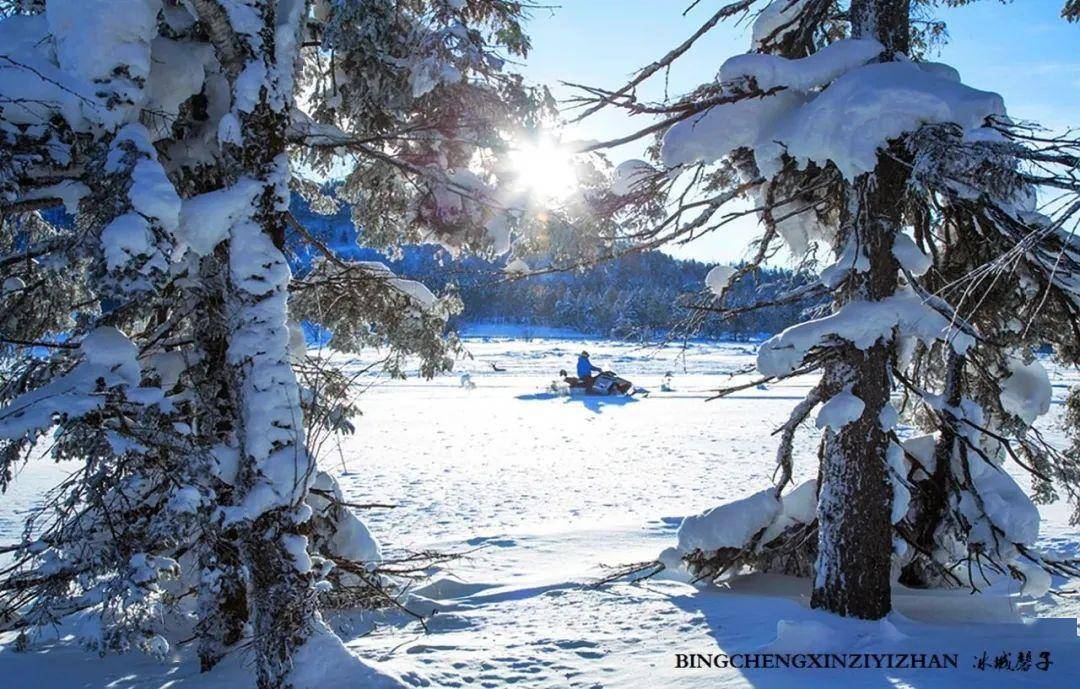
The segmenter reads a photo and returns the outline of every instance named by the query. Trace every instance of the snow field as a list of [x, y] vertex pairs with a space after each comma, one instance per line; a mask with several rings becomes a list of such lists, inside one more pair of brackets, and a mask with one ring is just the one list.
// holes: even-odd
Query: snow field
[[[812, 680], [816, 686], [968, 686], [984, 676], [968, 666], [975, 655], [1037, 646], [1050, 649], [1062, 663], [1051, 672], [1014, 677], [1034, 686], [1065, 686], [1075, 670], [1075, 621], [1046, 620], [1017, 627], [1019, 584], [1003, 581], [985, 598], [972, 598], [966, 591], [931, 594], [898, 591], [894, 616], [885, 628], [844, 622], [808, 610], [808, 582], [781, 577], [748, 577], [719, 590], [663, 579], [597, 590], [586, 586], [609, 572], [604, 567], [649, 560], [674, 544], [681, 518], [766, 488], [772, 473], [775, 439], [769, 436], [814, 381], [801, 378], [705, 403], [712, 390], [747, 378], [727, 375], [753, 362], [754, 345], [694, 345], [687, 354], [685, 372], [674, 348], [656, 350], [615, 343], [557, 340], [526, 342], [493, 338], [466, 342], [475, 359], [462, 365], [477, 388], [463, 390], [454, 377], [380, 385], [367, 392], [365, 419], [355, 441], [342, 447], [349, 475], [340, 478], [347, 497], [396, 503], [399, 508], [365, 515], [369, 526], [391, 553], [397, 548], [477, 549], [416, 592], [433, 600], [432, 634], [403, 638], [399, 627], [383, 627], [349, 645], [403, 675], [414, 672], [438, 686], [621, 687], [792, 686]], [[675, 670], [674, 653], [731, 653], [762, 649], [812, 651], [836, 649], [960, 653], [961, 670], [941, 673], [802, 671]], [[562, 397], [544, 391], [559, 368], [569, 368], [581, 348], [599, 365], [609, 367], [652, 392], [641, 400]], [[1062, 554], [1080, 549], [1063, 504], [1044, 508], [1043, 542]], [[818, 433], [810, 418], [796, 440], [795, 486], [814, 476]], [[1026, 610], [1041, 617], [1074, 617], [1078, 606], [1044, 597]], [[1055, 404], [1046, 427], [1054, 425], [1067, 385], [1056, 371]], [[672, 370], [674, 391], [660, 392], [661, 377]], [[373, 621], [352, 619], [354, 633]], [[380, 456], [400, 456], [394, 464], [380, 462]], [[778, 623], [791, 620], [778, 640]], [[489, 361], [508, 371], [494, 373]]]
[[[675, 543], [681, 518], [766, 488], [772, 473], [776, 439], [769, 436], [814, 381], [800, 378], [705, 403], [715, 388], [747, 379], [728, 375], [754, 362], [754, 344], [692, 345], [683, 358], [676, 347], [659, 349], [602, 341], [467, 338], [473, 359], [461, 361], [455, 372], [431, 381], [372, 379], [356, 434], [323, 454], [321, 467], [338, 478], [347, 501], [393, 503], [397, 508], [368, 510], [361, 516], [387, 556], [430, 548], [468, 553], [416, 589], [410, 607], [429, 616], [427, 635], [410, 617], [390, 612], [336, 614], [328, 618], [349, 649], [412, 687], [789, 687], [808, 683], [826, 687], [948, 687], [1009, 685], [1067, 687], [1080, 669], [1075, 620], [1015, 623], [1021, 609], [1044, 618], [1077, 616], [1077, 602], [1049, 595], [1031, 604], [1017, 600], [1018, 582], [1001, 582], [982, 599], [960, 592], [920, 593], [897, 591], [894, 615], [885, 623], [842, 621], [807, 609], [808, 582], [782, 577], [745, 577], [721, 587], [698, 587], [661, 576], [637, 585], [589, 586], [614, 566], [653, 559]], [[210, 676], [199, 676], [193, 652], [182, 646], [165, 665], [139, 655], [98, 659], [68, 642], [25, 654], [0, 649], [0, 674], [24, 682], [15, 686], [201, 689], [247, 686], [249, 667], [238, 653]], [[959, 670], [894, 671], [675, 669], [675, 653], [762, 652], [946, 652], [959, 654]], [[569, 369], [582, 348], [597, 362], [651, 391], [645, 399], [566, 397], [546, 391], [560, 367]], [[15, 513], [37, 498], [65, 467], [39, 463], [28, 467], [0, 511], [5, 543], [19, 525]], [[1050, 650], [1054, 664], [1049, 672], [978, 671], [971, 666], [975, 655]], [[1058, 555], [1080, 554], [1080, 540], [1068, 523], [1065, 505], [1043, 507], [1042, 544]], [[812, 416], [796, 437], [795, 486], [815, 475], [817, 433]], [[1071, 378], [1051, 368], [1055, 400], [1044, 427], [1052, 429]], [[659, 390], [666, 372], [673, 372], [671, 392]], [[468, 373], [475, 388], [461, 386], [460, 374]], [[344, 688], [348, 678], [324, 673]]]

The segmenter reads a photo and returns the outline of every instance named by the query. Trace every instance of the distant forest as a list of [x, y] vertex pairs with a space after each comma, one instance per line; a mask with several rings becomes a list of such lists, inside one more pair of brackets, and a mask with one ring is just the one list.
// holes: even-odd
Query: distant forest
[[[406, 246], [400, 257], [386, 257], [373, 249], [359, 247], [347, 209], [331, 217], [312, 214], [301, 199], [294, 202], [293, 213], [328, 246], [345, 258], [383, 261], [399, 275], [421, 281], [437, 294], [456, 289], [464, 304], [464, 312], [452, 323], [459, 328], [474, 323], [497, 323], [521, 326], [567, 328], [591, 335], [635, 340], [660, 338], [681, 328], [692, 313], [685, 304], [702, 301], [706, 273], [715, 265], [692, 260], [680, 260], [658, 251], [631, 254], [578, 271], [546, 274], [509, 281], [502, 270], [504, 261], [494, 262], [476, 257], [455, 259], [437, 245]], [[804, 307], [786, 305], [743, 314], [722, 322], [716, 318], [704, 318], [689, 335], [707, 339], [747, 339], [775, 333], [797, 322]], [[748, 303], [754, 295], [768, 294], [801, 279], [785, 269], [765, 269], [738, 284], [729, 304]], [[294, 267], [300, 270], [315, 256], [309, 253], [294, 255]], [[542, 258], [532, 257], [529, 265], [543, 265]]]
[[[646, 339], [660, 337], [680, 327], [692, 313], [684, 304], [706, 301], [699, 296], [703, 289], [705, 276], [712, 265], [695, 261], [679, 260], [661, 252], [651, 251], [626, 256], [599, 264], [580, 272], [551, 274], [485, 286], [463, 286], [461, 294], [465, 305], [465, 321], [505, 322], [534, 326], [567, 327], [586, 333], [625, 339]], [[787, 306], [743, 314], [724, 322], [716, 318], [704, 318], [690, 334], [711, 339], [743, 339], [773, 333], [797, 322], [801, 308]], [[734, 290], [734, 303], [746, 303], [757, 290], [788, 283], [792, 278], [788, 271], [766, 270], [758, 274], [759, 287], [747, 279]]]

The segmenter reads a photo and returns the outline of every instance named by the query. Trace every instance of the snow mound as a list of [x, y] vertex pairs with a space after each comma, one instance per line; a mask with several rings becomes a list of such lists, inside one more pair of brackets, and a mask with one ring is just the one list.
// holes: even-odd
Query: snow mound
[[[24, 199], [38, 199], [55, 198], [60, 200], [69, 215], [75, 215], [78, 211], [78, 203], [90, 194], [90, 189], [86, 184], [73, 180], [64, 180], [52, 185], [24, 190]], [[0, 76], [0, 93], [4, 92], [3, 87], [2, 76]], [[4, 70], [0, 70], [1, 75]]]
[[[380, 562], [382, 557], [379, 545], [365, 524], [348, 508], [337, 509], [333, 534], [324, 545], [332, 555], [355, 562], [372, 563]], [[335, 505], [334, 501], [343, 502], [344, 498], [340, 487], [335, 479], [325, 471], [318, 471], [306, 500], [317, 517], [329, 518]], [[329, 499], [326, 495], [333, 496], [333, 501]]]
[[15, 397], [0, 411], [0, 438], [15, 439], [48, 429], [58, 415], [76, 418], [98, 409], [104, 404], [105, 399], [99, 392], [99, 381], [107, 388], [124, 388], [128, 395], [139, 394], [147, 404], [161, 400], [160, 390], [153, 388], [134, 389], [140, 381], [141, 371], [135, 346], [120, 330], [110, 326], [102, 326], [86, 335], [79, 347], [83, 360], [64, 375], [58, 376], [46, 384]]
[[[102, 230], [100, 238], [107, 268], [111, 271], [118, 271], [136, 258], [149, 255], [154, 251], [153, 239], [149, 224], [143, 216], [137, 213], [129, 212], [115, 218]], [[161, 264], [160, 268], [164, 270], [167, 266]]]
[[721, 82], [729, 83], [745, 79], [753, 79], [759, 89], [765, 91], [780, 87], [806, 92], [825, 85], [847, 72], [866, 63], [875, 58], [882, 52], [883, 46], [875, 40], [865, 39], [838, 40], [810, 56], [798, 59], [789, 59], [770, 54], [750, 53], [735, 56], [725, 61], [720, 70]]
[[179, 41], [160, 36], [153, 40], [152, 45], [150, 76], [148, 84], [148, 108], [163, 115], [155, 124], [155, 138], [165, 138], [171, 134], [170, 128], [173, 120], [178, 116], [181, 104], [202, 90], [205, 79], [205, 66], [213, 60], [213, 52], [210, 45], [188, 41]]
[[400, 679], [354, 655], [330, 629], [323, 624], [306, 643], [293, 654], [293, 668], [288, 678], [289, 684], [295, 689], [356, 689], [360, 687], [367, 689], [405, 689], [409, 686]]
[[905, 454], [913, 456], [921, 464], [925, 472], [930, 475], [935, 471], [936, 465], [935, 449], [938, 438], [936, 434], [926, 434], [922, 435], [914, 436], [904, 439], [901, 444]]
[[134, 208], [145, 216], [158, 219], [165, 228], [174, 231], [178, 228], [179, 218], [182, 206], [182, 202], [160, 163], [155, 159], [143, 158], [138, 161], [131, 172], [132, 185], [129, 191], [129, 197]]
[[687, 517], [683, 521], [677, 533], [677, 549], [684, 554], [699, 550], [706, 552], [727, 548], [742, 548], [759, 532], [766, 528], [780, 515], [782, 506], [773, 489], [769, 488], [742, 499], [713, 508], [701, 514]]
[[521, 258], [516, 257], [505, 266], [504, 271], [506, 274], [513, 275], [521, 275], [528, 274], [531, 270], [530, 266]]
[[783, 533], [788, 528], [801, 524], [811, 524], [817, 517], [817, 482], [815, 478], [806, 481], [782, 496], [781, 503], [781, 512], [768, 528], [761, 538], [762, 544], [767, 543]]
[[648, 177], [656, 172], [654, 168], [646, 162], [638, 159], [630, 159], [617, 166], [614, 172], [611, 188], [612, 192], [619, 196], [626, 196], [635, 192], [638, 186], [644, 182]]
[[868, 349], [880, 339], [889, 337], [896, 327], [901, 337], [910, 336], [928, 343], [938, 339], [950, 341], [955, 350], [962, 353], [974, 342], [970, 335], [954, 330], [949, 320], [925, 304], [918, 295], [908, 288], [880, 301], [854, 301], [846, 304], [833, 314], [790, 327], [762, 344], [758, 352], [757, 368], [764, 376], [783, 376], [797, 369], [809, 351], [832, 338], [840, 338], [850, 341], [859, 349]]
[[374, 276], [387, 281], [394, 289], [407, 296], [421, 308], [427, 310], [431, 309], [436, 304], [436, 297], [426, 286], [417, 281], [398, 277], [390, 268], [383, 263], [372, 261], [361, 261], [356, 263], [368, 270]]
[[1041, 598], [1049, 592], [1052, 585], [1052, 577], [1044, 568], [1035, 563], [1020, 561], [1014, 563], [1014, 565], [1022, 574], [1024, 578], [1023, 584], [1021, 590], [1021, 595], [1028, 596], [1035, 599]]
[[179, 219], [179, 239], [198, 256], [210, 255], [216, 245], [226, 238], [231, 225], [249, 211], [260, 186], [255, 180], [243, 178], [233, 186], [197, 195], [182, 201]]
[[911, 503], [911, 492], [907, 480], [909, 473], [909, 462], [905, 459], [903, 446], [890, 442], [886, 454], [889, 470], [889, 477], [893, 494], [891, 506], [891, 523], [896, 524], [906, 517]]
[[1028, 496], [1012, 477], [1000, 467], [975, 458], [970, 464], [973, 485], [982, 502], [982, 510], [971, 492], [965, 492], [961, 497], [960, 510], [972, 525], [969, 539], [970, 543], [982, 543], [992, 548], [999, 548], [1000, 537], [994, 533], [991, 524], [1002, 531], [1007, 541], [1028, 545], [1034, 544], [1039, 537], [1040, 513]]
[[726, 265], [717, 265], [708, 272], [705, 281], [706, 285], [711, 292], [717, 296], [722, 296], [725, 290], [728, 280], [737, 272], [734, 267]]
[[151, 42], [157, 32], [157, 16], [162, 7], [161, 0], [50, 0], [45, 6], [45, 15], [56, 49], [56, 62], [62, 72], [91, 86], [92, 99], [80, 99], [81, 114], [65, 112], [65, 117], [74, 128], [85, 127], [84, 117], [112, 128], [131, 118], [131, 112], [145, 102], [144, 86], [151, 68]]
[[1007, 362], [1009, 376], [1003, 380], [1000, 395], [1001, 404], [1005, 410], [1023, 420], [1027, 425], [1031, 425], [1036, 419], [1049, 411], [1051, 403], [1052, 388], [1047, 371], [1036, 359], [1029, 364], [1025, 364], [1019, 358], [1010, 358]]
[[779, 171], [785, 153], [802, 165], [833, 163], [848, 180], [875, 169], [878, 152], [892, 140], [928, 124], [953, 123], [968, 131], [982, 128], [990, 117], [1005, 116], [1004, 102], [998, 94], [977, 90], [960, 83], [955, 73], [935, 64], [920, 64], [907, 61], [867, 64], [881, 52], [881, 45], [872, 40], [850, 39], [837, 41], [809, 57], [797, 59], [754, 53], [737, 56], [725, 62], [718, 77], [732, 97], [743, 91], [748, 80], [753, 80], [761, 93], [715, 106], [670, 127], [662, 139], [661, 158], [669, 168], [697, 162], [712, 162], [741, 148], [752, 149], [759, 171], [768, 178]]
[[[1000, 95], [971, 88], [912, 63], [892, 62], [866, 65], [843, 75], [825, 89], [819, 96], [784, 120], [772, 137], [783, 144], [766, 144], [763, 148], [772, 148], [776, 158], [783, 149], [802, 164], [833, 162], [846, 178], [851, 179], [875, 169], [878, 150], [886, 147], [889, 141], [927, 124], [954, 123], [965, 129], [981, 128], [988, 117], [1006, 115], [1004, 103]], [[765, 167], [759, 154], [759, 166]]]
[[103, 326], [94, 330], [83, 339], [80, 348], [87, 365], [106, 369], [128, 384], [133, 385], [139, 382], [140, 368], [136, 358], [138, 351], [135, 345], [117, 328], [109, 326]]
[[932, 258], [921, 251], [912, 238], [903, 232], [897, 232], [892, 249], [892, 253], [902, 267], [915, 276], [923, 276], [932, 266]]
[[[150, 74], [150, 41], [156, 33], [157, 15], [162, 6], [160, 0], [48, 0], [45, 12], [51, 34], [55, 37], [59, 64], [65, 71], [77, 74], [89, 81], [105, 80], [113, 76], [115, 70], [123, 66], [131, 78], [144, 79]], [[87, 6], [97, 6], [93, 10]]]
[[792, 90], [785, 90], [768, 97], [754, 97], [718, 105], [700, 114], [677, 123], [667, 130], [662, 140], [661, 153], [662, 161], [668, 168], [700, 162], [712, 162], [740, 148], [752, 148], [758, 140], [774, 129], [782, 118], [806, 102], [806, 96]]
[[337, 525], [338, 529], [330, 541], [330, 546], [334, 554], [342, 558], [358, 562], [381, 562], [381, 555], [378, 544], [365, 524], [349, 510], [343, 510], [343, 514]]
[[828, 400], [821, 408], [816, 419], [816, 427], [820, 429], [828, 428], [837, 431], [860, 418], [865, 408], [864, 402], [847, 389], [838, 393]]
[[19, 103], [21, 107], [5, 107], [4, 119], [13, 125], [40, 124], [50, 118], [53, 113], [58, 113], [77, 131], [88, 131], [91, 123], [84, 117], [83, 106], [94, 106], [92, 85], [59, 68], [50, 49], [49, 27], [44, 15], [23, 16], [15, 15], [0, 20], [0, 53], [7, 58], [0, 72], [0, 91], [9, 101]]

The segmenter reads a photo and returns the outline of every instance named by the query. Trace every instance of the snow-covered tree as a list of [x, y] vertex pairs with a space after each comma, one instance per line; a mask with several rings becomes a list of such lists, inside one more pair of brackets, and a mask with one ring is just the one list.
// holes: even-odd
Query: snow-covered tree
[[[819, 268], [820, 279], [768, 300], [768, 305], [833, 301], [832, 311], [790, 328], [761, 345], [754, 385], [814, 373], [821, 379], [780, 430], [776, 487], [685, 521], [668, 564], [683, 562], [697, 577], [717, 577], [742, 566], [814, 576], [812, 605], [844, 615], [879, 619], [889, 611], [891, 582], [925, 585], [961, 583], [975, 587], [985, 567], [1026, 580], [1033, 592], [1048, 581], [1047, 572], [1077, 573], [1076, 563], [1052, 562], [1033, 551], [1039, 514], [1001, 464], [1011, 458], [1034, 475], [1037, 498], [1050, 499], [1062, 490], [1076, 503], [1079, 486], [1075, 460], [1045, 442], [1032, 424], [1049, 406], [1050, 384], [1032, 349], [1043, 342], [1057, 343], [1061, 361], [1074, 365], [1080, 300], [1080, 249], [1074, 236], [1080, 209], [1078, 141], [1045, 135], [1008, 117], [1001, 96], [965, 86], [954, 68], [925, 59], [945, 27], [931, 17], [934, 0], [746, 0], [722, 6], [694, 36], [616, 91], [594, 91], [583, 98], [587, 114], [609, 105], [662, 119], [628, 136], [591, 146], [598, 150], [657, 133], [654, 164], [631, 160], [616, 168], [610, 204], [638, 236], [649, 226], [648, 242], [677, 241], [719, 228], [747, 212], [729, 205], [735, 198], [748, 197], [762, 228], [751, 262], [710, 282], [710, 300], [698, 309], [724, 316], [738, 312], [725, 301], [731, 286], [753, 274], [784, 243], [802, 266]], [[755, 10], [751, 51], [724, 61], [715, 79], [673, 103], [643, 103], [635, 95], [636, 86], [674, 61], [719, 20]], [[815, 409], [822, 434], [817, 480], [788, 491], [797, 429]], [[895, 428], [902, 417], [933, 434], [901, 440]]]
[[[180, 625], [190, 618], [204, 670], [244, 640], [251, 642], [259, 687], [308, 686], [347, 653], [319, 617], [320, 594], [348, 577], [331, 573], [335, 565], [364, 572], [378, 554], [362, 524], [345, 508], [332, 478], [317, 471], [312, 433], [348, 429], [347, 375], [305, 358], [301, 318], [322, 324], [345, 352], [380, 342], [396, 352], [388, 367], [400, 373], [400, 354], [419, 354], [426, 374], [448, 366], [453, 341], [441, 335], [454, 305], [380, 265], [341, 260], [289, 214], [289, 199], [295, 191], [329, 212], [337, 203], [303, 175], [332, 169], [367, 243], [384, 248], [420, 239], [451, 248], [508, 248], [511, 224], [495, 170], [508, 132], [530, 124], [546, 97], [503, 70], [505, 56], [526, 53], [521, 3], [496, 0], [20, 0], [0, 3], [0, 246], [2, 378], [0, 382], [0, 488], [15, 480], [20, 463], [41, 454], [78, 461], [80, 467], [28, 518], [23, 541], [3, 548], [11, 562], [0, 574], [0, 619], [31, 642], [36, 628], [79, 618], [85, 641], [104, 651], [136, 647], [163, 655]], [[324, 254], [307, 274], [292, 276], [286, 254], [303, 242]], [[68, 216], [41, 210], [62, 205]]]

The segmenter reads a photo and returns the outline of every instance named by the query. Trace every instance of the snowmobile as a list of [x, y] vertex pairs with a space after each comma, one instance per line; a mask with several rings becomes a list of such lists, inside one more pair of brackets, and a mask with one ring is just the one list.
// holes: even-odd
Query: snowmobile
[[591, 379], [591, 384], [577, 377], [569, 376], [565, 370], [560, 370], [559, 375], [572, 392], [576, 390], [583, 391], [587, 394], [598, 395], [633, 395], [636, 391], [631, 382], [618, 376], [613, 371], [604, 371]]

